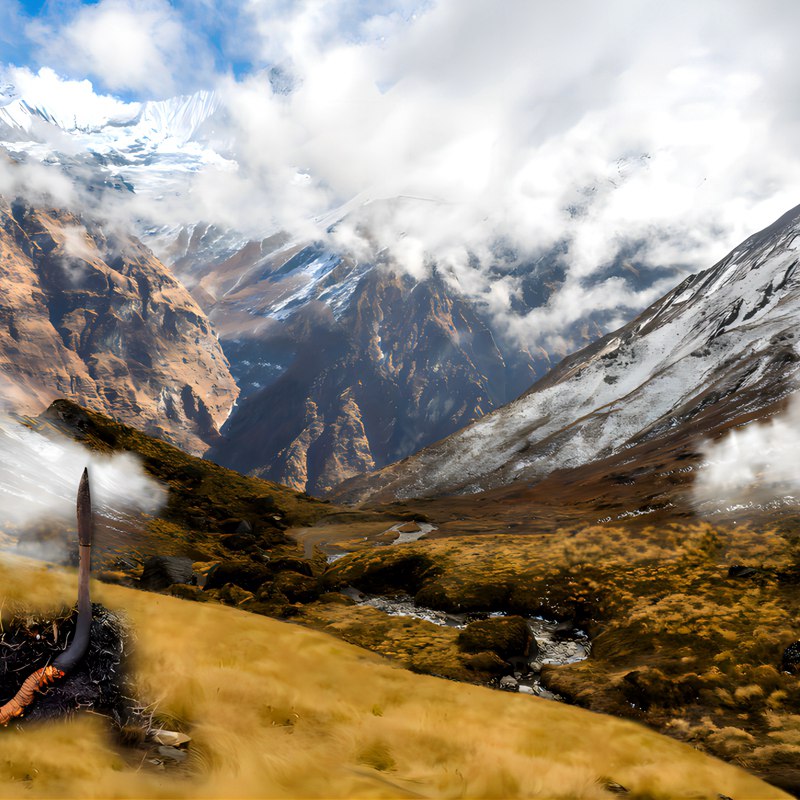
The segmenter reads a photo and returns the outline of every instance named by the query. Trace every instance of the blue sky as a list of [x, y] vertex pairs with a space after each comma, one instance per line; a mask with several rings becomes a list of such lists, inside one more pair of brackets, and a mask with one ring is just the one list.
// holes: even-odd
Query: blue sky
[[[201, 85], [208, 69], [218, 73], [232, 72], [237, 77], [264, 66], [256, 55], [254, 43], [249, 40], [248, 31], [252, 30], [245, 3], [233, 2], [204, 2], [200, 0], [168, 3], [188, 31], [196, 38], [196, 45], [204, 67], [196, 77], [196, 82]], [[64, 63], [55, 63], [47, 47], [35, 33], [43, 27], [52, 30], [58, 30], [76, 18], [83, 9], [97, 8], [101, 2], [77, 2], [73, 0], [3, 0], [0, 10], [0, 61], [36, 69], [41, 66], [51, 66], [65, 77], [76, 78], [90, 77], [98, 89], [114, 89], [105, 85], [102, 73], [97, 72], [88, 76]], [[191, 90], [195, 81], [188, 74], [180, 89]], [[136, 98], [141, 92], [128, 90], [116, 93], [130, 99]]]
[[[109, 80], [106, 71], [88, 62], [74, 58], [74, 46], [66, 50], [50, 46], [67, 30], [80, 30], [89, 20], [107, 16], [115, 9], [128, 8], [134, 20], [142, 9], [179, 26], [186, 51], [182, 55], [188, 68], [173, 74], [174, 82], [164, 89], [188, 92], [212, 84], [215, 77], [228, 74], [239, 79], [271, 65], [280, 51], [269, 44], [269, 18], [279, 23], [298, 13], [307, 4], [296, 0], [115, 0], [2, 0], [0, 4], [0, 62], [37, 69], [42, 66], [51, 67], [64, 77], [75, 79], [90, 78], [97, 90], [110, 92], [126, 100], [153, 97], [153, 86], [122, 85], [119, 81]], [[356, 0], [351, 2], [317, 3], [326, 22], [319, 29], [319, 37], [354, 42], [369, 34], [369, 20], [394, 15], [408, 19], [417, 10], [431, 5], [427, 0]], [[87, 40], [80, 34], [74, 43], [80, 49]]]
[[[488, 263], [498, 240], [530, 253], [569, 241], [569, 279], [547, 308], [521, 322], [520, 339], [555, 335], [586, 308], [640, 308], [656, 296], [637, 294], [629, 283], [605, 279], [603, 270], [629, 242], [639, 243], [638, 260], [653, 266], [678, 264], [697, 269], [706, 267], [749, 234], [798, 203], [800, 114], [798, 103], [800, 4], [795, 0], [501, 0], [96, 0], [0, 0], [0, 80], [15, 85], [26, 101], [92, 127], [137, 112], [115, 100], [158, 100], [209, 88], [223, 112], [214, 116], [213, 141], [194, 143], [197, 147], [220, 147], [230, 168], [199, 169], [179, 208], [157, 207], [153, 217], [244, 226], [261, 236], [264, 222], [307, 236], [310, 222], [346, 202], [354, 225], [336, 227], [345, 247], [361, 259], [390, 247], [407, 271], [421, 275], [433, 259], [453, 270], [465, 292], [480, 294], [494, 314], [506, 314], [518, 289], [512, 275], [478, 274], [471, 256], [477, 253]], [[279, 64], [293, 77], [291, 93], [274, 91], [264, 68]]]

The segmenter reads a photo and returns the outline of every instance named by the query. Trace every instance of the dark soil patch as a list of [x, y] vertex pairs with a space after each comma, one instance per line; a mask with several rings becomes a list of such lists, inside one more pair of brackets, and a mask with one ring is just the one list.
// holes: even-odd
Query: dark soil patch
[[[120, 728], [143, 723], [128, 675], [127, 666], [131, 637], [122, 618], [99, 604], [94, 604], [89, 648], [85, 657], [74, 671], [36, 696], [33, 703], [25, 711], [24, 720], [48, 720], [70, 715], [80, 710], [88, 710], [108, 716]], [[21, 609], [3, 615], [0, 639], [0, 703], [5, 703], [16, 694], [27, 677], [35, 671], [50, 664], [67, 646], [74, 634], [76, 615], [71, 609], [49, 616], [27, 613]]]

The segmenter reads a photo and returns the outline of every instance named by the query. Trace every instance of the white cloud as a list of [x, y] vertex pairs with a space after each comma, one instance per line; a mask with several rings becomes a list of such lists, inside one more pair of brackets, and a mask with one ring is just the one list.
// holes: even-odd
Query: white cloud
[[140, 110], [140, 104], [124, 102], [110, 95], [96, 93], [90, 80], [67, 80], [61, 77], [51, 68], [43, 67], [36, 72], [24, 67], [9, 67], [2, 72], [2, 79], [14, 87], [17, 95], [21, 96], [29, 106], [46, 110], [61, 128], [72, 130], [98, 128], [110, 122], [122, 122], [134, 119]]
[[[215, 80], [224, 112], [215, 121], [215, 134], [239, 169], [208, 167], [156, 203], [141, 195], [133, 198], [135, 215], [159, 223], [208, 220], [260, 235], [281, 227], [300, 237], [319, 235], [313, 219], [330, 220], [330, 209], [347, 204], [351, 216], [335, 230], [332, 241], [366, 259], [389, 247], [400, 266], [419, 276], [435, 262], [466, 292], [484, 299], [494, 315], [524, 342], [571, 347], [567, 328], [591, 308], [607, 309], [609, 321], [646, 305], [676, 279], [660, 275], [638, 283], [602, 272], [626, 245], [638, 244], [637, 259], [648, 265], [703, 269], [746, 236], [797, 203], [800, 165], [794, 154], [800, 117], [795, 101], [799, 66], [794, 34], [800, 20], [800, 6], [788, 0], [759, 3], [626, 1], [553, 3], [509, 0], [500, 5], [476, 0], [356, 4], [341, 0], [286, 2], [249, 1], [243, 7], [254, 23], [247, 32], [248, 54], [259, 49], [263, 63], [279, 64], [296, 79], [291, 94], [274, 93], [267, 73]], [[55, 35], [55, 54], [64, 57], [67, 44], [76, 51], [74, 65], [101, 77], [106, 86], [147, 88], [158, 94], [187, 69], [180, 22], [165, 2], [127, 4], [119, 0], [84, 8]], [[546, 307], [522, 316], [512, 308], [521, 291], [521, 277], [488, 270], [498, 240], [533, 260], [550, 248], [566, 242], [564, 285]], [[115, 61], [103, 47], [131, 32]]]
[[[89, 467], [93, 507], [104, 520], [103, 524], [121, 524], [127, 515], [156, 513], [166, 500], [166, 493], [163, 487], [146, 473], [138, 460], [128, 452], [110, 456], [93, 453], [77, 443], [59, 434], [47, 436], [29, 429], [7, 417], [0, 415], [0, 532], [18, 533], [39, 523], [57, 524], [65, 527], [74, 525], [77, 488], [84, 468]], [[37, 554], [46, 558], [61, 557], [66, 540], [40, 549]]]
[[70, 179], [60, 172], [32, 160], [20, 164], [12, 161], [0, 149], [0, 196], [10, 199], [21, 197], [34, 204], [49, 204], [65, 207], [73, 207], [80, 204], [80, 193]]
[[[786, 115], [782, 93], [774, 91], [794, 72], [794, 44], [786, 26], [799, 12], [788, 3], [774, 3], [766, 11], [726, 4], [591, 3], [558, 4], [511, 2], [499, 7], [471, 0], [443, 0], [411, 22], [385, 15], [387, 37], [353, 41], [340, 31], [346, 3], [299, 3], [276, 20], [268, 4], [251, 2], [263, 32], [264, 56], [289, 62], [300, 81], [290, 97], [273, 95], [262, 76], [223, 85], [242, 173], [264, 177], [259, 213], [287, 225], [359, 194], [364, 199], [416, 196], [427, 201], [364, 205], [335, 234], [351, 247], [360, 242], [364, 255], [389, 246], [409, 270], [418, 274], [430, 261], [448, 262], [461, 284], [490, 298], [499, 314], [506, 296], [506, 313], [514, 291], [495, 292], [492, 277], [467, 271], [470, 251], [490, 260], [488, 247], [499, 238], [533, 254], [566, 239], [569, 244], [567, 285], [550, 307], [509, 323], [523, 337], [562, 327], [590, 303], [637, 308], [656, 297], [651, 287], [639, 294], [615, 278], [596, 288], [585, 285], [629, 240], [649, 243], [639, 256], [650, 263], [704, 268], [736, 242], [795, 204], [798, 169], [786, 128], [775, 130], [775, 118]], [[314, 179], [299, 189], [290, 180], [298, 167]]]
[[146, 92], [158, 97], [168, 96], [176, 90], [176, 78], [182, 71], [195, 67], [197, 62], [190, 51], [200, 45], [184, 26], [179, 15], [166, 0], [101, 0], [95, 4], [82, 6], [66, 24], [56, 29], [49, 23], [32, 22], [28, 30], [29, 36], [40, 44], [42, 60], [62, 65], [72, 72], [100, 77], [104, 85], [113, 90], [129, 90]]
[[797, 468], [797, 454], [800, 449], [800, 398], [795, 394], [786, 411], [765, 423], [752, 423], [744, 428], [733, 430], [715, 442], [705, 442], [701, 448], [704, 466], [698, 473], [693, 488], [694, 500], [700, 510], [709, 513], [727, 507], [762, 505], [791, 498], [800, 499], [800, 479]]

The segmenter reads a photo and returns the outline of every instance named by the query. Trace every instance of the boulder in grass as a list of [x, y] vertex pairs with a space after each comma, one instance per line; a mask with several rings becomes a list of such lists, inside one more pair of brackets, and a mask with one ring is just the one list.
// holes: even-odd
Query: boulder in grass
[[274, 582], [275, 588], [284, 594], [289, 601], [293, 603], [304, 603], [311, 602], [318, 598], [321, 592], [317, 579], [296, 572], [290, 571], [285, 571], [278, 574]]
[[246, 535], [254, 533], [251, 523], [249, 521], [238, 518], [228, 518], [219, 523], [219, 528], [223, 533], [232, 534], [242, 534]]
[[246, 533], [233, 533], [220, 536], [220, 543], [227, 549], [233, 551], [238, 551], [251, 552], [257, 550], [258, 542], [252, 534]]
[[202, 587], [184, 584], [174, 584], [167, 589], [168, 593], [176, 597], [183, 599], [195, 601], [204, 601], [209, 598], [204, 594]]
[[218, 589], [209, 590], [206, 595], [227, 605], [235, 606], [239, 606], [248, 601], [253, 599], [253, 593], [231, 583], [229, 583]]
[[529, 626], [524, 618], [517, 616], [497, 617], [471, 622], [458, 636], [459, 647], [465, 652], [476, 653], [490, 651], [495, 653], [504, 660], [517, 656], [525, 657], [535, 655], [536, 644]]
[[462, 657], [462, 662], [468, 670], [477, 672], [488, 673], [489, 675], [500, 676], [504, 674], [507, 668], [506, 663], [495, 653], [488, 651], [467, 655]]
[[171, 556], [154, 556], [144, 562], [142, 574], [139, 581], [142, 588], [153, 591], [162, 591], [174, 584], [186, 584], [193, 585], [197, 583], [197, 577], [193, 570], [193, 563], [191, 558]]
[[759, 574], [759, 570], [753, 567], [739, 564], [736, 564], [729, 567], [728, 574], [728, 578], [739, 579], [744, 579], [753, 577]]
[[251, 592], [255, 592], [261, 585], [273, 577], [273, 571], [268, 567], [244, 560], [231, 560], [220, 562], [209, 571], [204, 588], [208, 590], [220, 588], [226, 584], [231, 583]]
[[309, 560], [287, 556], [282, 556], [270, 560], [269, 565], [270, 569], [276, 574], [283, 571], [290, 571], [302, 574], [311, 577], [313, 574], [313, 565]]

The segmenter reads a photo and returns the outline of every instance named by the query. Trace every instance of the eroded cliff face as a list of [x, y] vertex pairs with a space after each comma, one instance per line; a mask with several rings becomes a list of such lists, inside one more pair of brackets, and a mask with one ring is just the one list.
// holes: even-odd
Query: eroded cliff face
[[226, 359], [205, 314], [159, 260], [133, 236], [111, 231], [61, 210], [33, 207], [0, 199], [0, 392], [14, 411], [35, 414], [57, 397], [66, 397], [170, 441], [193, 453], [204, 453], [228, 415], [239, 393]]
[[244, 397], [224, 432], [224, 439], [209, 452], [209, 457], [229, 467], [322, 495], [348, 477], [379, 468], [451, 433], [527, 388], [535, 375], [534, 358], [526, 351], [502, 352], [490, 330], [471, 305], [435, 275], [421, 282], [378, 267], [359, 278], [346, 307], [336, 316], [328, 304], [312, 301], [286, 319], [273, 322], [260, 339], [238, 339], [238, 363], [277, 362], [291, 349], [288, 366], [275, 382]]

